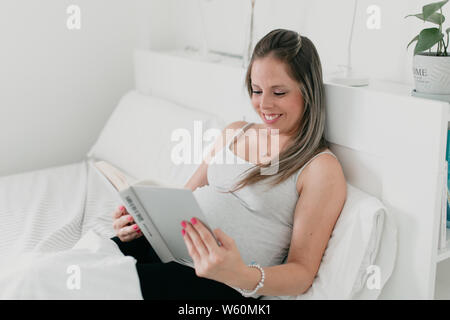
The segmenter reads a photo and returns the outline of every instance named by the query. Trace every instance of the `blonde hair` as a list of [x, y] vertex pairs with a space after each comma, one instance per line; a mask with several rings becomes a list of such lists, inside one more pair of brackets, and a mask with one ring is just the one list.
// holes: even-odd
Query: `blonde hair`
[[265, 179], [272, 178], [271, 184], [274, 186], [284, 181], [306, 164], [311, 158], [328, 147], [328, 143], [325, 138], [325, 111], [324, 88], [321, 63], [317, 50], [310, 40], [294, 31], [282, 29], [277, 29], [270, 32], [257, 43], [252, 54], [247, 70], [245, 82], [250, 98], [252, 95], [251, 70], [254, 61], [270, 55], [284, 63], [288, 66], [289, 75], [299, 83], [304, 102], [304, 110], [301, 121], [293, 137], [289, 142], [286, 149], [279, 153], [277, 165], [278, 169], [277, 173], [273, 175], [260, 175], [261, 170], [267, 170], [273, 163], [256, 164], [244, 172], [250, 172], [237, 183], [232, 191], [238, 190], [248, 185], [254, 184]]

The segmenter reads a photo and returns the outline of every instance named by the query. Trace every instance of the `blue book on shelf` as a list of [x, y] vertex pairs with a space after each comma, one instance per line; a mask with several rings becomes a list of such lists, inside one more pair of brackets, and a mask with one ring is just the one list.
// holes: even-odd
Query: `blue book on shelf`
[[[450, 187], [450, 168], [448, 169], [447, 180], [447, 228], [450, 228], [450, 191], [449, 193]], [[449, 164], [450, 163], [449, 158], [450, 160], [450, 130], [448, 130], [447, 137], [446, 156], [446, 160]]]

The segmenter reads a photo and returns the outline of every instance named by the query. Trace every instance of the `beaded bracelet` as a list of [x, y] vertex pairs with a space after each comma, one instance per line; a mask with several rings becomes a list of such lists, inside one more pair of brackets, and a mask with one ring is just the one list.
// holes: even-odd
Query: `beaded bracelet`
[[265, 274], [264, 270], [263, 269], [260, 265], [256, 264], [250, 264], [247, 266], [252, 267], [259, 269], [261, 273], [261, 279], [254, 290], [252, 291], [236, 288], [235, 289], [239, 292], [245, 297], [250, 297], [255, 294], [258, 290], [264, 286]]

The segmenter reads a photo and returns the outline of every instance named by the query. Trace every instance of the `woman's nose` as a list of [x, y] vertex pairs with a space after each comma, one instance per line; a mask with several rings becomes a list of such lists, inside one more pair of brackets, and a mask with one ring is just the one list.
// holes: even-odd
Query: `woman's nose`
[[273, 105], [273, 100], [267, 95], [263, 94], [261, 97], [260, 102], [260, 108], [264, 110], [265, 109], [270, 109]]

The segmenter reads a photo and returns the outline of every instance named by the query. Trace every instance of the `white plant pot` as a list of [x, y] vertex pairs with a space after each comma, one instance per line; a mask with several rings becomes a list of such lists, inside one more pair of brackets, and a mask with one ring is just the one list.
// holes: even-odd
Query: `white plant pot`
[[415, 88], [418, 93], [435, 94], [450, 95], [450, 56], [435, 56], [436, 53], [422, 53], [414, 56], [413, 63], [413, 73], [415, 81]]

